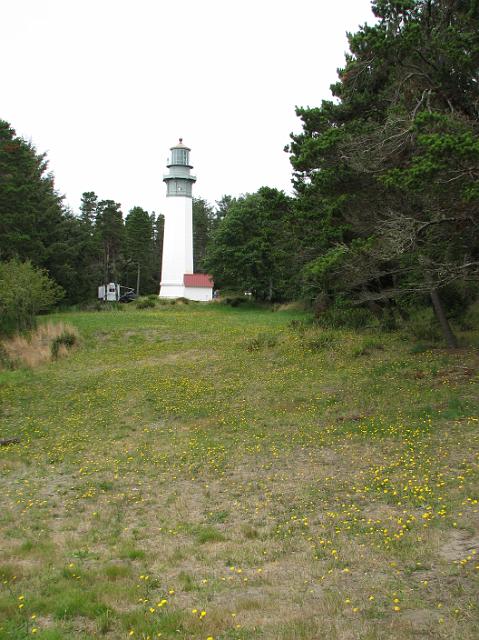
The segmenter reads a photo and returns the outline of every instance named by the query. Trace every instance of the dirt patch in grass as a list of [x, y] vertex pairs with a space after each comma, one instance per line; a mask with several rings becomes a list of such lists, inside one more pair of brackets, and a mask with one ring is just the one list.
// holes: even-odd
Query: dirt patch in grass
[[441, 557], [448, 561], [460, 561], [469, 556], [477, 556], [477, 560], [479, 563], [479, 534], [473, 535], [467, 531], [455, 530], [449, 534], [449, 539], [441, 547], [440, 551]]

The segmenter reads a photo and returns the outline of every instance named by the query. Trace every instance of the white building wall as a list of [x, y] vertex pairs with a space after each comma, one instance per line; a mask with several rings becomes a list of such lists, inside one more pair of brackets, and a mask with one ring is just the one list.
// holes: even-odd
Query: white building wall
[[184, 291], [183, 296], [189, 300], [205, 302], [212, 300], [213, 296], [213, 289], [210, 287], [184, 287]]
[[160, 297], [177, 297], [184, 296], [184, 274], [193, 273], [193, 241], [192, 218], [192, 198], [177, 196], [167, 197], [167, 209], [164, 213], [165, 218], [162, 265], [162, 277], [160, 291]]

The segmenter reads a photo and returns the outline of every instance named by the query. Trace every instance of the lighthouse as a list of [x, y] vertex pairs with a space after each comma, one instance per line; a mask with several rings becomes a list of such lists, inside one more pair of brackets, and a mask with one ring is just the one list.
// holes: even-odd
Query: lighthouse
[[170, 148], [171, 153], [167, 166], [168, 172], [163, 179], [167, 187], [167, 205], [164, 213], [165, 217], [162, 264], [162, 273], [159, 297], [164, 298], [174, 298], [184, 297], [190, 300], [207, 301], [212, 299], [213, 286], [211, 277], [205, 274], [194, 274], [193, 269], [193, 226], [192, 203], [192, 186], [196, 179], [190, 172], [192, 168], [189, 156], [191, 149], [184, 145], [180, 137], [178, 144]]

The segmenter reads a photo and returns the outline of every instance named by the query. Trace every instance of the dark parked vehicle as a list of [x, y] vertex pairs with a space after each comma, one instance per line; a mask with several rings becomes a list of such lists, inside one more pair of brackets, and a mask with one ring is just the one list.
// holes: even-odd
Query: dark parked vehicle
[[118, 301], [122, 303], [129, 303], [135, 300], [137, 297], [136, 293], [133, 291], [127, 291], [127, 292], [123, 294], [120, 296]]

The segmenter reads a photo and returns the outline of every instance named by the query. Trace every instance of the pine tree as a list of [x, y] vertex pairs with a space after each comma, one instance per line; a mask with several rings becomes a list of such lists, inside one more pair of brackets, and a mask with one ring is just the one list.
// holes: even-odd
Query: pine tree
[[[152, 219], [148, 213], [140, 207], [134, 207], [130, 211], [125, 220], [125, 256], [127, 261], [128, 267], [127, 271], [130, 276], [133, 268], [136, 292], [138, 296], [141, 291], [140, 284], [142, 282], [145, 293], [150, 293], [153, 284], [155, 267], [154, 264], [154, 233]], [[128, 284], [133, 284], [133, 279], [128, 277]]]
[[95, 231], [101, 243], [102, 251], [102, 261], [104, 282], [106, 283], [111, 281], [118, 282], [123, 265], [123, 257], [122, 250], [124, 243], [124, 228], [123, 215], [119, 204], [111, 200], [103, 200], [98, 204], [95, 222]]
[[15, 256], [24, 260], [29, 259], [34, 264], [41, 267], [46, 266], [49, 258], [48, 246], [61, 238], [61, 226], [64, 216], [62, 205], [62, 199], [55, 190], [53, 176], [47, 172], [48, 165], [44, 154], [38, 154], [34, 146], [16, 135], [14, 129], [6, 122], [0, 119], [0, 260], [7, 260]]
[[[349, 36], [350, 52], [332, 90], [338, 102], [323, 102], [320, 108], [297, 110], [303, 121], [303, 133], [292, 136], [291, 150], [298, 198], [297, 209], [306, 232], [304, 273], [313, 293], [323, 291], [359, 302], [385, 305], [428, 292], [443, 326], [447, 324], [439, 303], [442, 288], [476, 277], [479, 272], [479, 192], [477, 185], [479, 170], [478, 84], [479, 62], [479, 7], [475, 0], [378, 0], [372, 4], [378, 22]], [[451, 345], [455, 342], [445, 335]]]

